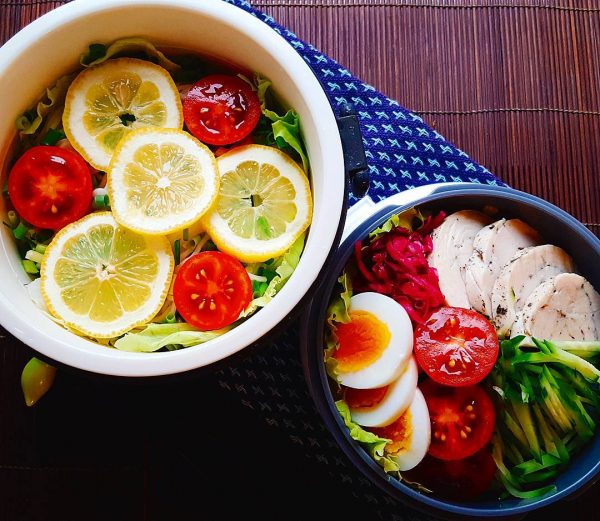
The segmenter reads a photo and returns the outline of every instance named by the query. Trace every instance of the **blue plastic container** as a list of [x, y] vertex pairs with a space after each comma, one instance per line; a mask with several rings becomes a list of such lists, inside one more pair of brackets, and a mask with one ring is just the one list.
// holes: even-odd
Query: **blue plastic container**
[[369, 232], [379, 226], [393, 214], [414, 206], [435, 211], [442, 210], [449, 212], [470, 208], [481, 210], [485, 206], [497, 207], [500, 216], [520, 218], [539, 231], [546, 242], [562, 247], [573, 257], [579, 272], [589, 280], [596, 289], [600, 289], [600, 240], [572, 216], [552, 204], [531, 195], [507, 188], [461, 184], [441, 186], [428, 195], [406, 205], [380, 203], [374, 207], [374, 211], [352, 231], [340, 245], [335, 261], [330, 266], [303, 317], [301, 348], [306, 379], [317, 408], [325, 423], [341, 448], [353, 463], [368, 479], [394, 498], [420, 510], [446, 517], [455, 518], [459, 516], [490, 517], [519, 517], [530, 511], [550, 504], [571, 495], [594, 483], [600, 472], [600, 433], [573, 461], [568, 468], [556, 481], [556, 491], [545, 496], [530, 500], [509, 499], [501, 501], [493, 499], [470, 502], [456, 502], [438, 499], [433, 495], [422, 494], [385, 473], [355, 441], [351, 439], [335, 407], [323, 361], [323, 336], [326, 311], [336, 280], [352, 254], [355, 241], [365, 238]]

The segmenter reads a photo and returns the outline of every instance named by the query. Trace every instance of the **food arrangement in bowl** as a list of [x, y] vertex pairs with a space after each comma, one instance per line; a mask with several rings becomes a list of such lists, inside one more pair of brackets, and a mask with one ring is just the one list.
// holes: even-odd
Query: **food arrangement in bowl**
[[[600, 297], [595, 273], [588, 281], [590, 259], [583, 259], [579, 250], [570, 251], [544, 238], [550, 230], [548, 223], [517, 217], [492, 205], [470, 203], [462, 207], [441, 197], [437, 203], [405, 209], [359, 235], [348, 255], [326, 310], [322, 367], [327, 370], [330, 399], [350, 437], [395, 481], [415, 489], [417, 496], [437, 499], [435, 506], [469, 514], [477, 504], [490, 505], [517, 500], [537, 501], [556, 492], [556, 484], [571, 468], [580, 453], [595, 445], [600, 417]], [[470, 506], [466, 511], [449, 506], [463, 503]], [[571, 256], [580, 259], [582, 272]]]
[[138, 352], [176, 350], [209, 341], [231, 330], [270, 302], [290, 278], [298, 264], [312, 216], [312, 199], [308, 159], [296, 111], [283, 109], [266, 78], [227, 63], [178, 50], [161, 50], [142, 38], [124, 38], [108, 44], [92, 44], [82, 56], [80, 70], [56, 79], [43, 98], [17, 120], [19, 139], [9, 166], [5, 195], [6, 221], [22, 257], [22, 269], [32, 277], [27, 287], [33, 300], [57, 322], [73, 333], [115, 350]]

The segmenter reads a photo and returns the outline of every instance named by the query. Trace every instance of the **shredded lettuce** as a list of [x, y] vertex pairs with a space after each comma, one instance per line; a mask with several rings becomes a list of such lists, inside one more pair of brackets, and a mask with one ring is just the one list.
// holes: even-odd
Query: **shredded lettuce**
[[390, 232], [393, 228], [400, 227], [405, 228], [411, 231], [418, 229], [422, 225], [425, 220], [425, 216], [418, 210], [414, 208], [409, 209], [404, 211], [391, 217], [381, 226], [370, 233], [369, 237], [372, 241], [381, 235]]
[[339, 284], [342, 286], [342, 290], [338, 297], [334, 298], [330, 304], [327, 311], [327, 323], [333, 327], [335, 322], [340, 323], [346, 323], [350, 322], [349, 310], [350, 306], [350, 300], [352, 296], [352, 287], [350, 278], [347, 273], [344, 272], [338, 279]]
[[201, 331], [185, 323], [161, 324], [150, 323], [142, 331], [134, 333], [129, 333], [114, 342], [114, 347], [122, 351], [137, 352], [154, 352], [164, 347], [175, 345], [183, 347], [188, 347], [197, 345], [209, 341], [222, 335], [232, 328], [229, 327], [213, 331]]
[[309, 163], [305, 148], [298, 114], [291, 109], [281, 115], [276, 112], [269, 101], [269, 90], [272, 82], [256, 73], [254, 83], [245, 77], [241, 77], [254, 87], [260, 100], [262, 113], [265, 118], [270, 122], [271, 130], [267, 138], [267, 142], [288, 153], [296, 154], [300, 157], [304, 171], [309, 172]]
[[383, 468], [385, 472], [398, 472], [399, 468], [396, 462], [388, 456], [385, 455], [385, 447], [391, 440], [377, 436], [376, 434], [366, 431], [357, 424], [352, 421], [349, 407], [343, 399], [335, 402], [337, 409], [349, 431], [350, 437], [360, 443], [363, 447], [379, 465]]
[[337, 361], [333, 356], [338, 347], [338, 340], [335, 332], [336, 328], [335, 323], [346, 323], [350, 322], [349, 310], [350, 306], [350, 299], [352, 296], [352, 289], [350, 277], [345, 272], [339, 277], [338, 282], [341, 286], [342, 290], [337, 297], [332, 300], [327, 311], [327, 319], [328, 329], [325, 335], [325, 348], [324, 359], [329, 376], [336, 381], [339, 381], [339, 376], [337, 370]]
[[[305, 238], [306, 234], [304, 232], [294, 243], [289, 250], [270, 265], [270, 268], [274, 269], [276, 275], [271, 279], [262, 295], [255, 298], [251, 301], [247, 309], [242, 313], [241, 317], [246, 317], [252, 314], [259, 308], [266, 306], [282, 288], [295, 270], [299, 263], [304, 246]], [[256, 269], [258, 265], [252, 265], [248, 267], [252, 274]]]
[[141, 52], [150, 58], [156, 59], [161, 66], [170, 72], [176, 72], [180, 69], [179, 65], [169, 59], [150, 42], [143, 38], [137, 37], [130, 37], [117, 40], [107, 47], [103, 44], [95, 43], [90, 45], [87, 52], [81, 55], [80, 60], [80, 64], [85, 67], [91, 67], [99, 64], [117, 55], [122, 55]]
[[36, 105], [17, 118], [16, 122], [16, 126], [19, 131], [21, 136], [25, 136], [37, 134], [39, 129], [39, 135], [45, 135], [47, 130], [51, 128], [60, 128], [62, 125], [62, 116], [64, 101], [68, 88], [76, 75], [71, 74], [60, 77], [52, 87], [47, 88], [43, 95], [36, 104]]

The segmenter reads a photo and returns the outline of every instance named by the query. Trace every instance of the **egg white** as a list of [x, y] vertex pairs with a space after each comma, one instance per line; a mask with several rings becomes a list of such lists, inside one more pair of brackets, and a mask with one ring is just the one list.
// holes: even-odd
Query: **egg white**
[[431, 439], [431, 427], [430, 418], [426, 402], [421, 391], [417, 388], [412, 402], [407, 410], [410, 414], [411, 428], [411, 433], [408, 447], [397, 454], [390, 457], [398, 464], [400, 471], [407, 471], [418, 465], [423, 459], [427, 453]]
[[379, 358], [366, 367], [356, 371], [346, 372], [338, 371], [339, 380], [342, 385], [358, 389], [367, 389], [380, 387], [390, 384], [399, 377], [402, 373], [411, 357], [413, 346], [413, 329], [409, 316], [402, 306], [390, 297], [374, 292], [368, 292], [355, 295], [350, 299], [350, 311], [365, 311], [371, 313], [387, 326], [390, 333], [390, 340]]
[[370, 407], [350, 408], [352, 420], [357, 424], [368, 427], [381, 427], [386, 426], [392, 423], [404, 413], [412, 403], [417, 388], [418, 374], [417, 364], [413, 356], [411, 357], [404, 370], [397, 380], [391, 383], [384, 398], [378, 403]]

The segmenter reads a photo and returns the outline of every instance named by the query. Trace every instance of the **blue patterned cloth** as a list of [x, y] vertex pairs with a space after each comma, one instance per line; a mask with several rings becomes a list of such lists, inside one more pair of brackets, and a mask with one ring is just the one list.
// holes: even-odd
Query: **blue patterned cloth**
[[[313, 46], [298, 39], [295, 34], [277, 24], [272, 17], [252, 8], [245, 0], [225, 0], [255, 15], [284, 37], [306, 61], [321, 82], [335, 111], [350, 103], [359, 114], [370, 175], [369, 194], [374, 201], [381, 200], [397, 192], [430, 183], [467, 181], [495, 185], [503, 184], [487, 170], [424, 123], [421, 118], [355, 77], [350, 72], [330, 58], [322, 54]], [[347, 486], [349, 493], [373, 506], [373, 512], [381, 518], [397, 520], [423, 519], [423, 515], [405, 508], [399, 509], [396, 503], [364, 479], [349, 463], [321, 422], [306, 388], [297, 345], [299, 336], [297, 326], [291, 328], [274, 343], [255, 355], [218, 373], [218, 382], [221, 387], [238, 395], [244, 405], [263, 417], [268, 425], [284, 430], [292, 443], [304, 448], [307, 456], [320, 462], [333, 477]], [[358, 200], [350, 193], [350, 205]]]

